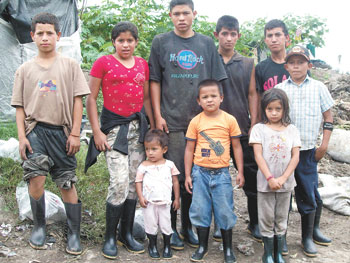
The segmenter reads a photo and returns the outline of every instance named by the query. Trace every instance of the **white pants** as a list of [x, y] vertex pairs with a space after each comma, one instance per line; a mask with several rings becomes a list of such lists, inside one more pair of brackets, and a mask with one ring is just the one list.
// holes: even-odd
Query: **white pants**
[[157, 205], [148, 203], [147, 208], [143, 208], [144, 223], [145, 229], [145, 233], [153, 235], [157, 234], [158, 230], [158, 226], [163, 234], [169, 235], [173, 233], [171, 226], [170, 205], [171, 204]]

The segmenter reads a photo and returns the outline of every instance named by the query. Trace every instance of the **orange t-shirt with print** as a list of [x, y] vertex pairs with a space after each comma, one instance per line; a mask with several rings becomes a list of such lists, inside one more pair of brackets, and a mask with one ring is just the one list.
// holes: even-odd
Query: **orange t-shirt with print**
[[186, 139], [189, 140], [196, 141], [196, 145], [193, 163], [199, 166], [209, 168], [221, 168], [229, 166], [230, 154], [230, 144], [232, 138], [239, 138], [241, 135], [241, 131], [235, 117], [221, 110], [219, 116], [212, 117], [206, 115], [202, 112], [193, 118], [190, 123], [186, 135]]

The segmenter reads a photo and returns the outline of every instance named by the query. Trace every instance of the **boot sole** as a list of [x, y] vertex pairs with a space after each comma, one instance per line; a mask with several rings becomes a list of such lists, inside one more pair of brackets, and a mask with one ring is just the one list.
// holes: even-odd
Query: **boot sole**
[[190, 261], [195, 262], [200, 262], [204, 261], [204, 257], [209, 253], [207, 252], [203, 255], [202, 259], [197, 260], [197, 259], [190, 258]]
[[260, 243], [264, 242], [261, 240], [263, 239], [259, 239], [254, 236], [251, 231], [247, 228], [247, 232], [251, 235], [254, 240]]
[[313, 238], [314, 243], [322, 246], [330, 246], [331, 245], [331, 241], [330, 243], [326, 243], [317, 241], [314, 239]]
[[69, 254], [74, 255], [81, 255], [82, 253], [82, 251], [71, 251], [66, 248], [66, 252]]
[[33, 244], [30, 242], [29, 241], [29, 245], [34, 249], [39, 250], [46, 250], [47, 249], [47, 245], [45, 244], [42, 246], [37, 246]]
[[170, 247], [175, 250], [178, 251], [184, 250], [184, 247], [180, 247], [174, 246], [171, 245]]
[[[303, 249], [303, 253], [307, 256], [313, 258], [317, 256], [317, 252], [316, 254], [312, 254], [307, 252]], [[304, 249], [303, 243], [302, 246]]]
[[136, 254], [141, 254], [145, 252], [145, 249], [139, 251], [135, 251], [130, 249], [122, 242], [118, 240], [117, 243], [118, 245], [122, 246], [128, 250], [126, 251]]
[[213, 240], [217, 242], [221, 242], [224, 240], [222, 238], [214, 237], [213, 235]]
[[281, 256], [288, 256], [289, 255], [289, 251], [284, 252], [280, 253], [283, 255]]
[[184, 236], [180, 233], [179, 232], [179, 236], [182, 240], [186, 242], [186, 245], [187, 243], [190, 247], [194, 248], [198, 248], [199, 246], [199, 244], [194, 244], [187, 241], [189, 240], [186, 240]]
[[105, 258], [110, 259], [115, 259], [118, 257], [116, 256], [112, 256], [106, 255], [106, 254], [102, 252], [102, 254]]

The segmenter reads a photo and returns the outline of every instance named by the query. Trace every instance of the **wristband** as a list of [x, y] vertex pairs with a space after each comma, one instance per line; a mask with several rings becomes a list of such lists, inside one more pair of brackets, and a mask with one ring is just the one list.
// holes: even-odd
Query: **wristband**
[[333, 123], [329, 122], [324, 122], [323, 124], [323, 128], [324, 130], [328, 130], [332, 131], [333, 129]]
[[275, 177], [272, 175], [270, 176], [266, 179], [268, 181], [273, 178]]
[[70, 134], [70, 136], [76, 137], [80, 137], [80, 135], [78, 135]]

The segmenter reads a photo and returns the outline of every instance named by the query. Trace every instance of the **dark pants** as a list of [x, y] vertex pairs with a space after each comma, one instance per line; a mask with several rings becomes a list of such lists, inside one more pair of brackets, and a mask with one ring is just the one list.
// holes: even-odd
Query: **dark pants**
[[299, 163], [295, 171], [295, 177], [297, 185], [295, 188], [295, 196], [298, 210], [301, 215], [305, 215], [316, 211], [317, 203], [321, 201], [321, 198], [318, 191], [318, 181], [317, 162], [315, 159], [315, 148], [310, 150], [300, 151]]
[[[245, 183], [243, 189], [247, 197], [250, 197], [257, 198], [257, 175], [258, 167], [255, 160], [254, 154], [253, 147], [249, 146], [248, 139], [248, 137], [244, 136], [246, 137], [241, 137], [240, 141], [242, 148], [243, 152], [244, 164], [244, 173]], [[234, 156], [232, 146], [231, 148], [231, 156], [233, 160], [233, 162], [236, 168], [237, 168]]]

